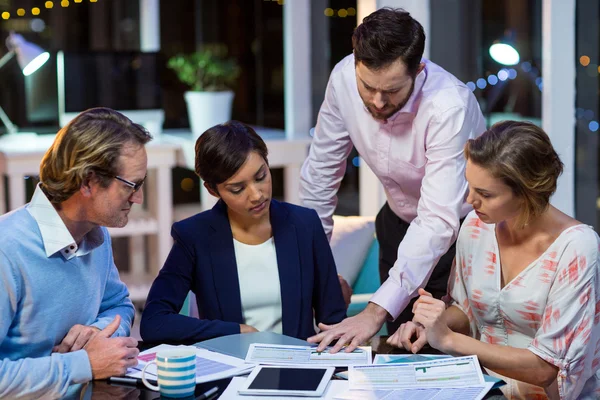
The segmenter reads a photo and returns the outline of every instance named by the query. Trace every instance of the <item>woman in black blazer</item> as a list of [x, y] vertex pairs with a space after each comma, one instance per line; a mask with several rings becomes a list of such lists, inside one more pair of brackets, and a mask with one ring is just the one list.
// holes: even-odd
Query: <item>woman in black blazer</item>
[[[346, 317], [346, 308], [330, 247], [317, 213], [313, 210], [273, 200], [266, 145], [251, 127], [236, 121], [232, 121], [208, 129], [196, 142], [196, 171], [211, 194], [220, 199], [212, 209], [174, 224], [171, 232], [174, 244], [165, 264], [152, 286], [141, 320], [141, 335], [144, 341], [170, 343], [192, 343], [219, 336], [257, 331], [255, 326], [303, 339], [315, 334], [314, 323], [336, 324]], [[200, 318], [179, 315], [180, 310], [190, 289], [195, 294]]]

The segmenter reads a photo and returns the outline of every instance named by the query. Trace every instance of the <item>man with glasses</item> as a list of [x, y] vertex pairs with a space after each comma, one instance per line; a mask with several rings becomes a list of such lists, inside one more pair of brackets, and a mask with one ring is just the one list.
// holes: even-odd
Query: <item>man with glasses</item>
[[113, 258], [110, 235], [105, 227], [125, 227], [132, 206], [143, 202], [142, 186], [147, 173], [147, 157], [144, 145], [151, 140], [150, 134], [118, 112], [105, 108], [96, 108], [85, 111], [59, 131], [54, 142], [43, 158], [40, 167], [40, 182], [29, 204], [0, 217], [0, 281], [4, 287], [0, 291], [0, 398], [57, 398], [66, 394], [70, 385], [124, 374], [127, 368], [137, 365], [137, 341], [128, 337], [135, 312], [126, 287], [120, 280]]
[[422, 25], [402, 9], [382, 8], [366, 17], [352, 35], [353, 53], [338, 63], [332, 71], [318, 119], [309, 155], [302, 168], [300, 196], [304, 205], [315, 209], [321, 217], [326, 233], [331, 234], [338, 190], [345, 172], [347, 159], [353, 146], [382, 183], [387, 200], [376, 218], [376, 232], [380, 247], [379, 266], [382, 285], [363, 312], [334, 326], [321, 326], [322, 332], [308, 340], [320, 343], [318, 350], [322, 350], [334, 340], [338, 341], [331, 352], [335, 352], [348, 342], [347, 352], [376, 334], [386, 321], [389, 335], [402, 323], [413, 319], [412, 306], [420, 286], [438, 298], [445, 294], [461, 218], [465, 217], [471, 207], [466, 203], [467, 183], [464, 177], [465, 162], [462, 149], [468, 140], [485, 131], [485, 122], [476, 99], [467, 87], [444, 69], [423, 58], [425, 37]]

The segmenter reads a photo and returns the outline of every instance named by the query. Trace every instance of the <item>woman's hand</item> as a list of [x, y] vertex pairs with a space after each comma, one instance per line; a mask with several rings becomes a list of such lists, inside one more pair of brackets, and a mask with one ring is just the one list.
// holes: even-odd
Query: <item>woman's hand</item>
[[244, 324], [240, 324], [240, 333], [248, 333], [257, 332], [259, 331], [255, 328], [249, 325]]
[[413, 322], [423, 327], [428, 341], [431, 346], [443, 352], [448, 352], [448, 342], [453, 332], [450, 329], [444, 320], [443, 315], [446, 309], [446, 304], [441, 300], [436, 299], [428, 292], [421, 288], [419, 291], [420, 298], [415, 302], [413, 309], [414, 316]]
[[[410, 321], [409, 322], [403, 323], [393, 335], [386, 340], [388, 344], [398, 347], [404, 347], [407, 351], [411, 351], [413, 353], [420, 351], [427, 342], [426, 332], [425, 328]], [[417, 338], [414, 342], [411, 342], [413, 335]]]

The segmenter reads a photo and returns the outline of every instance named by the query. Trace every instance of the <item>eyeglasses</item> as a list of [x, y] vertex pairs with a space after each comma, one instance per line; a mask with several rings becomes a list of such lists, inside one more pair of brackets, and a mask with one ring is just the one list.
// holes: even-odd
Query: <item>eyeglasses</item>
[[136, 183], [130, 181], [120, 177], [121, 176], [114, 176], [114, 178], [122, 182], [128, 186], [133, 189], [133, 193], [137, 192], [143, 185], [147, 177], [146, 175], [140, 182]]

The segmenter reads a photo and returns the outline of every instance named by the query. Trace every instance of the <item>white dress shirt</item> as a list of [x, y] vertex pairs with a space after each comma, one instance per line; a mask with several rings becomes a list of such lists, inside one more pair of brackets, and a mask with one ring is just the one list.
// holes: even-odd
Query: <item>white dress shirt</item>
[[353, 55], [349, 55], [336, 65], [331, 74], [315, 130], [314, 138], [307, 158], [302, 168], [300, 195], [304, 205], [317, 210], [329, 237], [333, 226], [332, 216], [337, 204], [337, 192], [345, 172], [347, 158], [354, 145], [365, 163], [370, 167], [383, 184], [389, 206], [401, 219], [411, 224], [398, 249], [398, 258], [387, 279], [370, 300], [385, 308], [394, 320], [401, 313], [420, 287], [424, 287], [440, 257], [445, 254], [458, 235], [459, 220], [469, 212], [470, 206], [466, 203], [467, 183], [464, 176], [465, 164], [463, 149], [467, 140], [476, 137], [485, 130], [485, 121], [475, 97], [465, 85], [438, 65], [424, 59], [425, 67], [416, 78], [413, 92], [404, 107], [385, 122], [374, 119], [366, 108], [358, 92]]
[[254, 327], [259, 331], [268, 331], [282, 334], [282, 313], [281, 290], [274, 238], [270, 239], [263, 243], [258, 245], [248, 245], [234, 239], [234, 246], [240, 290], [243, 317], [246, 324]]

